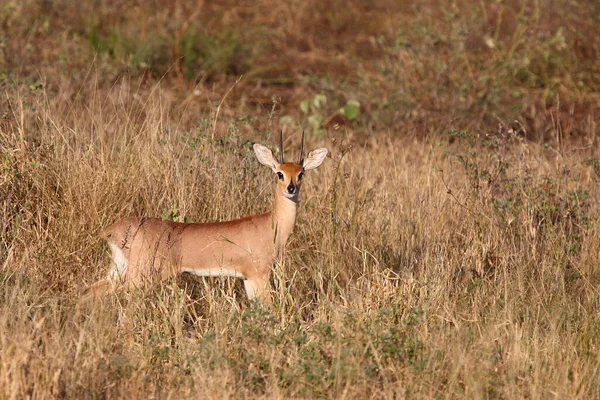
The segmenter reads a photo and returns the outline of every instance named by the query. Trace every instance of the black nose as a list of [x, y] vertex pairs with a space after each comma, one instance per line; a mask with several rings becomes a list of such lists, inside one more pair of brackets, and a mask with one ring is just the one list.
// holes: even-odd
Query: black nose
[[287, 190], [289, 194], [294, 194], [296, 191], [296, 186], [291, 183], [287, 186]]

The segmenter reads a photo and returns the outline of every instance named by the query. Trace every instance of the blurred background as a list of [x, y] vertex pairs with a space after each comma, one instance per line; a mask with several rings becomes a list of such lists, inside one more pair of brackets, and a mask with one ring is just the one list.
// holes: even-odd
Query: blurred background
[[[520, 123], [513, 128], [529, 139], [541, 141], [555, 140], [556, 125], [560, 120], [561, 136], [580, 138], [593, 132], [598, 117], [600, 77], [600, 4], [596, 1], [527, 1], [519, 0], [493, 1], [461, 0], [448, 2], [370, 1], [346, 0], [310, 1], [140, 1], [4, 0], [0, 6], [0, 86], [5, 92], [15, 81], [32, 91], [43, 88], [51, 99], [66, 102], [84, 98], [89, 90], [107, 92], [126, 79], [137, 94], [149, 91], [160, 81], [168, 110], [187, 110], [173, 113], [184, 126], [197, 124], [198, 116], [212, 112], [232, 86], [221, 113], [260, 118], [275, 117], [278, 125], [296, 124], [323, 136], [349, 124], [357, 137], [384, 132], [399, 136], [426, 136], [453, 127], [459, 129], [493, 130], [500, 124]], [[245, 119], [248, 129], [260, 125]]]

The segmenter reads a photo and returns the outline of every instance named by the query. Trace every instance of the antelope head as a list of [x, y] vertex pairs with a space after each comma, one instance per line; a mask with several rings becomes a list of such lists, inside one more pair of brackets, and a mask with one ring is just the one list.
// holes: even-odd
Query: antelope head
[[280, 155], [279, 160], [275, 159], [271, 151], [266, 147], [258, 143], [254, 145], [254, 151], [260, 163], [271, 168], [278, 178], [277, 191], [286, 198], [296, 202], [298, 201], [298, 195], [303, 178], [306, 171], [319, 167], [322, 163], [327, 155], [328, 151], [326, 148], [320, 148], [309, 152], [306, 158], [303, 157], [303, 153], [304, 131], [303, 133], [299, 151], [298, 162], [286, 162], [284, 158], [282, 132], [280, 132], [280, 146], [279, 151]]

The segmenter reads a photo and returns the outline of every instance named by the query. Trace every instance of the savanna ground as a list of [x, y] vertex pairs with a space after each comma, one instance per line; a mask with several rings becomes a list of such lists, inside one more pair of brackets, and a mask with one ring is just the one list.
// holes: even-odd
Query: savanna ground
[[[397, 1], [256, 1], [241, 2], [10, 0], [0, 3], [0, 392], [2, 398], [556, 398], [600, 398], [600, 226], [599, 222], [600, 4], [594, 1], [454, 1], [441, 4]], [[224, 220], [266, 211], [271, 205], [274, 176], [257, 162], [250, 147], [256, 141], [275, 148], [278, 130], [283, 127], [290, 158], [294, 156], [302, 128], [307, 132], [307, 148], [328, 146], [332, 157], [306, 177], [298, 221], [285, 264], [275, 270], [271, 282], [274, 301], [272, 308], [247, 303], [240, 281], [182, 278], [104, 297], [80, 310], [76, 305], [85, 288], [105, 274], [109, 258], [99, 232], [121, 216], [142, 215], [193, 221]]]

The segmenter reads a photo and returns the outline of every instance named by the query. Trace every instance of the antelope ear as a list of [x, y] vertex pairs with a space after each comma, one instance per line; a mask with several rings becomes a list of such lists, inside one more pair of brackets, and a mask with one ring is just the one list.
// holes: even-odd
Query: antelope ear
[[275, 173], [280, 165], [275, 159], [271, 151], [266, 147], [260, 144], [256, 143], [253, 147], [255, 153], [259, 162], [264, 165], [271, 168]]
[[310, 152], [306, 158], [303, 163], [303, 169], [308, 170], [313, 169], [319, 167], [323, 162], [329, 151], [325, 148], [320, 148]]

